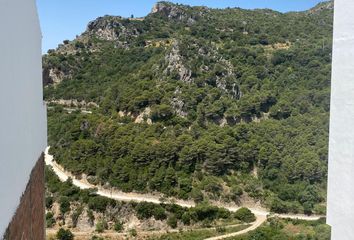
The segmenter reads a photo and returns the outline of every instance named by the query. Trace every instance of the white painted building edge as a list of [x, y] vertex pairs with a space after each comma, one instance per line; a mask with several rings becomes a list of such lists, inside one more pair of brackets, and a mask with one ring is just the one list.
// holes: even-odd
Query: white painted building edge
[[354, 230], [353, 226], [354, 222], [354, 26], [354, 1], [350, 0], [335, 0], [334, 29], [333, 61], [332, 66], [331, 114], [330, 121], [329, 165], [328, 196], [328, 206], [327, 221], [332, 227], [332, 240], [354, 240]]
[[43, 100], [42, 85], [41, 34], [35, 0], [0, 0], [0, 21], [2, 25], [0, 43], [0, 153], [0, 238], [2, 237], [20, 202], [20, 199], [27, 185], [32, 169], [46, 147], [46, 112]]

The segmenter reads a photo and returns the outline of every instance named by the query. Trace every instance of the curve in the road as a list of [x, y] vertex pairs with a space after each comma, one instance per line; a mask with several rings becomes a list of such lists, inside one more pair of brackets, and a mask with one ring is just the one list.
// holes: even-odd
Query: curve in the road
[[205, 239], [206, 240], [219, 240], [228, 238], [238, 236], [244, 234], [245, 234], [256, 229], [262, 225], [267, 219], [267, 217], [265, 216], [257, 216], [257, 218], [255, 222], [249, 227], [243, 230], [233, 233], [223, 235], [215, 237], [213, 237]]
[[[45, 161], [46, 165], [51, 166], [53, 170], [60, 180], [64, 182], [69, 178], [71, 178], [73, 184], [81, 189], [97, 189], [96, 194], [105, 197], [116, 200], [123, 201], [149, 202], [158, 204], [163, 203], [160, 197], [148, 194], [126, 193], [120, 191], [114, 190], [107, 190], [100, 186], [96, 186], [91, 184], [85, 179], [79, 180], [73, 175], [58, 164], [54, 160], [53, 156], [49, 154], [49, 146], [45, 151]], [[267, 220], [267, 216], [271, 213], [267, 211], [258, 209], [248, 208], [256, 215], [256, 221], [248, 228], [238, 232], [225, 235], [213, 238], [209, 238], [208, 240], [214, 240], [223, 239], [244, 234], [250, 231], [254, 230], [263, 224]], [[289, 215], [283, 214], [275, 214], [272, 216], [276, 216], [282, 218], [287, 218], [305, 220], [318, 220], [324, 216]], [[196, 205], [194, 202], [177, 199], [172, 202], [180, 206], [190, 208]], [[227, 209], [232, 212], [235, 212], [242, 207], [236, 206], [231, 207], [229, 206], [225, 206], [222, 204], [218, 204], [217, 203], [218, 207], [223, 207]]]

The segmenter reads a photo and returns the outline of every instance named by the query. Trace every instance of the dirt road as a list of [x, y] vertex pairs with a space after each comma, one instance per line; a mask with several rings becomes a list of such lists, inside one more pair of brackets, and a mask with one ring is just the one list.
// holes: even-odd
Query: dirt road
[[[64, 168], [54, 161], [53, 156], [48, 153], [49, 147], [45, 150], [45, 161], [46, 165], [51, 166], [56, 175], [58, 176], [61, 181], [65, 181], [69, 178], [71, 178], [74, 185], [82, 189], [88, 189], [93, 188], [97, 189], [97, 195], [103, 196], [112, 199], [122, 201], [149, 202], [158, 204], [161, 203], [168, 203], [168, 201], [162, 201], [161, 196], [150, 194], [127, 193], [115, 190], [107, 190], [100, 186], [96, 186], [91, 184], [85, 179], [78, 179]], [[248, 228], [238, 232], [225, 235], [213, 238], [209, 238], [208, 240], [217, 240], [240, 235], [248, 232], [254, 230], [260, 226], [267, 220], [267, 216], [271, 214], [269, 211], [263, 209], [255, 208], [248, 208], [256, 215], [256, 221]], [[272, 216], [276, 216], [282, 218], [286, 218], [306, 220], [317, 220], [324, 216], [290, 215], [292, 214], [272, 214]], [[190, 208], [195, 206], [195, 203], [192, 201], [187, 201], [178, 199], [174, 199], [170, 201], [180, 206]], [[221, 203], [215, 204], [219, 207], [224, 207], [230, 211], [235, 212], [242, 207], [240, 206], [227, 206]]]

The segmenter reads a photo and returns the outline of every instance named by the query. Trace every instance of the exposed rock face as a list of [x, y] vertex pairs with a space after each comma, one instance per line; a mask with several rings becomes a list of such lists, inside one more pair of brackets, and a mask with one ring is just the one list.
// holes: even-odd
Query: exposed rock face
[[50, 69], [49, 72], [49, 76], [53, 81], [54, 84], [57, 84], [61, 82], [65, 76], [65, 74], [61, 71], [57, 69]]
[[55, 100], [47, 101], [47, 103], [52, 103], [57, 104], [68, 107], [72, 107], [85, 108], [90, 107], [99, 108], [99, 106], [97, 103], [93, 102], [87, 102], [84, 100], [80, 101], [76, 99], [59, 99]]
[[118, 39], [119, 35], [119, 34], [116, 29], [120, 27], [120, 25], [118, 22], [113, 20], [121, 20], [121, 17], [100, 17], [93, 21], [88, 24], [87, 28], [87, 32], [93, 33], [98, 37], [102, 39], [107, 40], [113, 41]]
[[67, 74], [60, 70], [56, 68], [44, 67], [43, 70], [43, 82], [44, 86], [48, 85], [49, 84], [58, 84], [62, 82], [64, 78], [69, 77], [70, 75], [68, 72]]
[[46, 86], [53, 83], [53, 79], [51, 78], [49, 72], [50, 74], [50, 69], [45, 67], [43, 67], [42, 78], [43, 76], [43, 86]]
[[165, 16], [171, 19], [180, 19], [180, 20], [184, 18], [185, 14], [183, 10], [175, 5], [165, 2], [158, 2], [153, 8], [151, 12], [152, 13], [161, 13]]
[[164, 70], [164, 74], [170, 75], [176, 72], [180, 80], [184, 82], [189, 83], [193, 82], [192, 75], [192, 71], [185, 66], [179, 49], [178, 42], [174, 42], [173, 45], [172, 49], [169, 55], [166, 56], [165, 59], [168, 64], [167, 68]]
[[315, 14], [321, 11], [326, 10], [333, 10], [334, 8], [334, 1], [332, 0], [329, 1], [320, 3], [316, 6], [308, 11], [310, 12], [308, 13]]
[[151, 115], [151, 108], [149, 107], [147, 107], [142, 113], [137, 116], [134, 122], [137, 123], [141, 123], [145, 122], [145, 119], [146, 121], [150, 126], [152, 123], [152, 121], [150, 117]]
[[118, 16], [117, 17], [111, 16], [103, 16], [105, 17], [100, 17], [93, 21], [88, 24], [85, 34], [92, 35], [96, 35], [100, 39], [110, 41], [114, 41], [118, 43], [118, 45], [127, 46], [129, 43], [122, 39], [132, 38], [130, 37], [136, 37], [142, 33], [139, 30], [129, 25], [129, 20], [123, 18]]
[[187, 13], [183, 7], [173, 4], [166, 2], [158, 2], [153, 8], [150, 14], [154, 14], [159, 13], [166, 17], [170, 19], [177, 20], [186, 20], [188, 25], [194, 24], [198, 16], [192, 16], [188, 14]]
[[216, 84], [218, 88], [223, 90], [223, 91], [228, 93], [232, 95], [233, 98], [238, 99], [239, 97], [238, 87], [237, 89], [235, 86], [235, 84], [233, 84], [232, 89], [229, 89], [228, 83], [226, 79], [233, 76], [234, 75], [233, 68], [232, 64], [228, 61], [221, 57], [218, 61], [226, 70], [227, 71], [220, 76], [216, 76]]
[[178, 88], [177, 88], [174, 93], [175, 96], [172, 99], [170, 103], [176, 114], [180, 116], [181, 117], [187, 117], [188, 115], [188, 114], [185, 110], [184, 112], [184, 107], [185, 103], [184, 102], [181, 98], [180, 96], [182, 93], [182, 91]]
[[81, 215], [79, 217], [76, 224], [76, 228], [81, 230], [82, 231], [92, 231], [93, 229], [92, 223], [90, 222], [88, 214], [88, 209], [85, 209]]
[[[231, 62], [230, 61], [225, 59], [219, 52], [217, 47], [213, 47], [215, 48], [210, 49], [210, 52], [200, 49], [199, 54], [203, 55], [207, 55], [213, 58], [216, 62], [222, 66], [223, 70], [225, 70], [220, 73], [216, 74], [216, 86], [235, 99], [240, 99], [242, 95], [240, 91], [239, 85], [234, 82], [230, 82], [230, 79], [234, 78], [235, 74], [235, 71], [233, 66]], [[209, 71], [208, 67], [207, 69], [206, 67], [205, 71]]]

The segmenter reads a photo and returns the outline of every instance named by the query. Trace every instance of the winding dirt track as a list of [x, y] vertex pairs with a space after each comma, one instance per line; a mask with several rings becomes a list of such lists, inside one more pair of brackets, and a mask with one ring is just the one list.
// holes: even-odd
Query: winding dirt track
[[[126, 193], [121, 191], [104, 189], [103, 187], [90, 184], [86, 179], [78, 179], [73, 175], [57, 163], [54, 160], [53, 156], [48, 153], [50, 146], [45, 151], [45, 161], [46, 165], [51, 166], [53, 170], [60, 180], [64, 182], [69, 178], [71, 178], [74, 185], [82, 189], [97, 189], [96, 194], [102, 196], [112, 199], [122, 201], [149, 202], [158, 204], [167, 202], [162, 201], [161, 197], [159, 196], [147, 194], [130, 193]], [[216, 240], [223, 239], [244, 234], [250, 231], [254, 230], [260, 226], [267, 220], [267, 216], [271, 214], [268, 210], [253, 208], [248, 208], [256, 215], [256, 221], [248, 228], [238, 232], [216, 237], [205, 239], [208, 240]], [[285, 218], [305, 220], [317, 220], [325, 216], [290, 215], [286, 214], [274, 214], [271, 216], [276, 216], [281, 218]], [[190, 208], [196, 205], [193, 201], [188, 201], [177, 199], [173, 199], [172, 202], [180, 206]], [[235, 212], [242, 207], [240, 206], [227, 206], [218, 202], [216, 205], [219, 207], [223, 207], [227, 209], [232, 212]]]
[[232, 237], [238, 236], [244, 234], [245, 234], [256, 229], [262, 225], [267, 219], [267, 217], [265, 216], [261, 216], [259, 215], [254, 223], [249, 227], [245, 229], [234, 233], [226, 234], [221, 236], [213, 237], [205, 239], [206, 240], [219, 240]]

